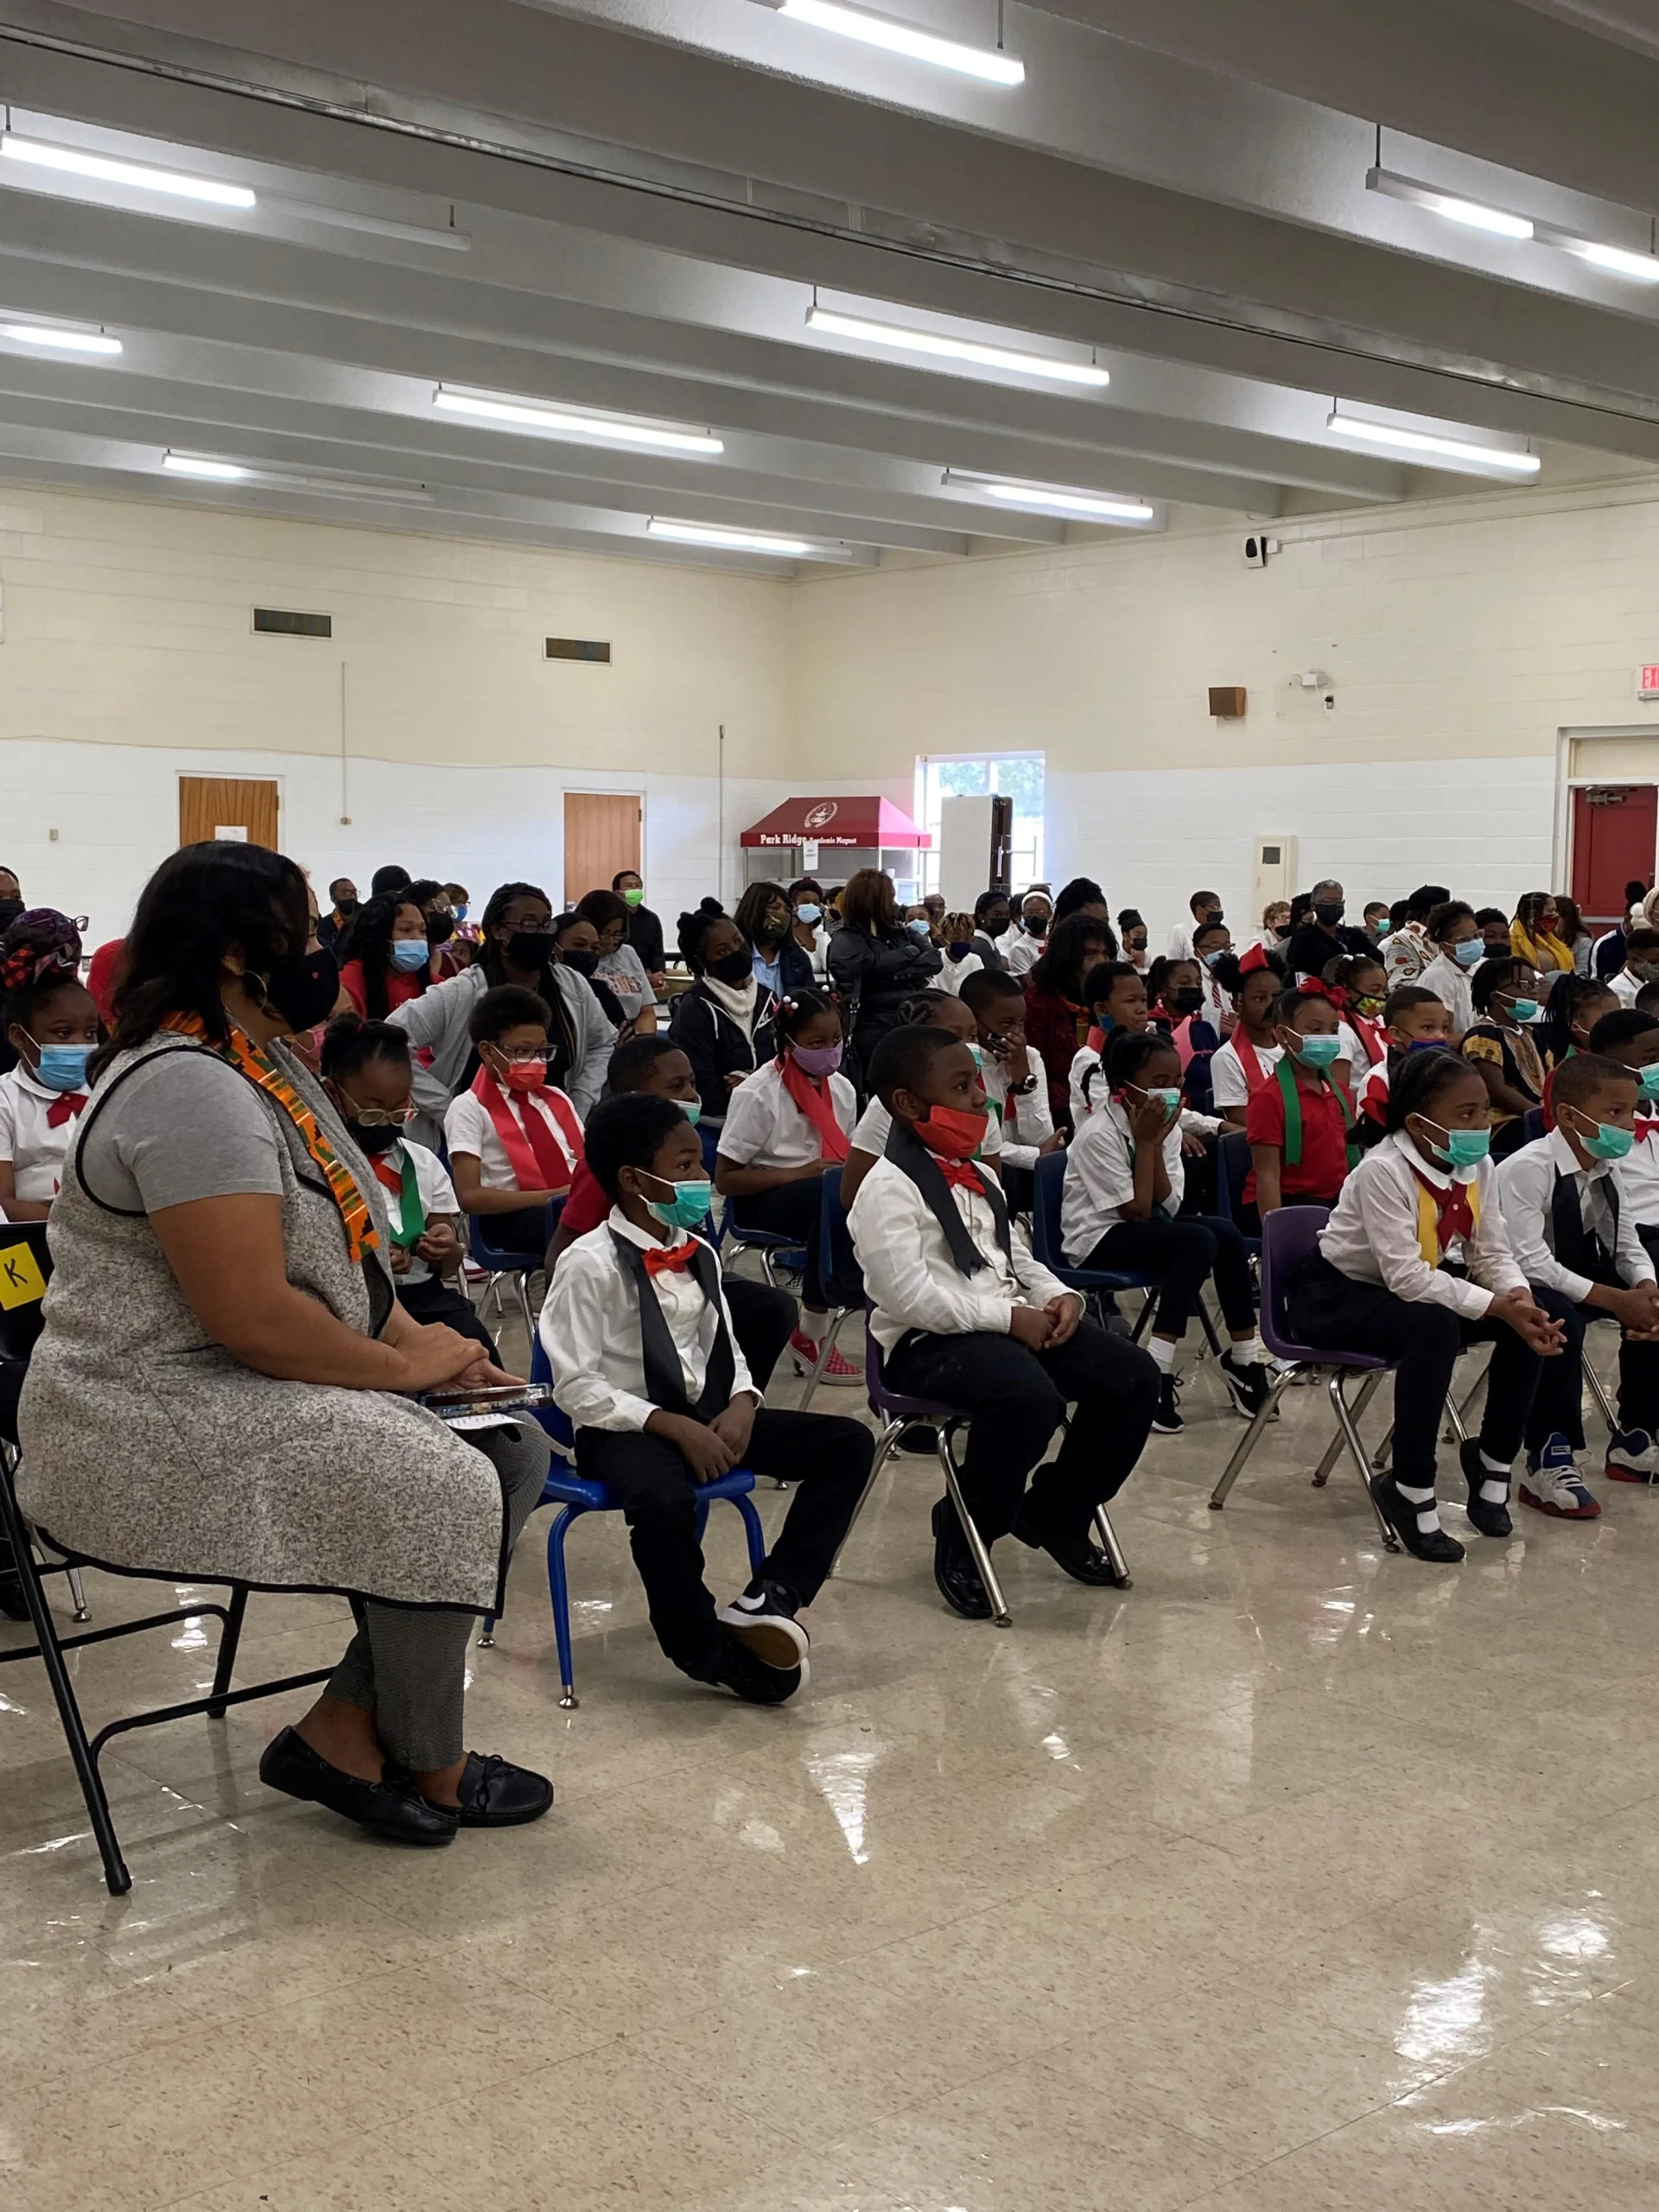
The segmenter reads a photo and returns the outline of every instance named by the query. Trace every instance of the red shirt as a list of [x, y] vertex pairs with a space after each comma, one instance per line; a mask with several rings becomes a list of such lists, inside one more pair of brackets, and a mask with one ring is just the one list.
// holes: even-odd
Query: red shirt
[[[1303, 1125], [1301, 1160], [1295, 1166], [1281, 1160], [1281, 1188], [1283, 1198], [1301, 1197], [1334, 1203], [1347, 1174], [1347, 1126], [1339, 1100], [1329, 1084], [1321, 1081], [1314, 1090], [1298, 1084]], [[1251, 1095], [1246, 1111], [1246, 1132], [1251, 1145], [1273, 1146], [1282, 1153], [1286, 1131], [1285, 1101], [1280, 1083], [1271, 1077]], [[1255, 1177], [1253, 1168], [1241, 1195], [1245, 1205], [1255, 1202]]]
[[[420, 995], [424, 979], [422, 976], [392, 969], [385, 977], [388, 1012]], [[348, 960], [340, 970], [340, 981], [359, 1015], [367, 1018], [365, 981], [360, 960]]]
[[612, 1205], [589, 1168], [584, 1158], [578, 1161], [572, 1176], [569, 1192], [558, 1225], [578, 1237], [596, 1228], [608, 1217]]

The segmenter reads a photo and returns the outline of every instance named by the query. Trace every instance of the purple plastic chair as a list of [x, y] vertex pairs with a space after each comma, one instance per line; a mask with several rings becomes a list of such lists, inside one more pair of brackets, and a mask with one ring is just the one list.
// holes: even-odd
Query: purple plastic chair
[[[881, 1470], [907, 1427], [920, 1423], [932, 1424], [937, 1429], [938, 1458], [949, 1497], [966, 1537], [971, 1556], [991, 1605], [993, 1624], [1000, 1628], [1011, 1625], [1011, 1617], [988, 1550], [963, 1500], [953, 1446], [955, 1431], [965, 1424], [969, 1416], [943, 1404], [898, 1394], [887, 1384], [881, 1349], [870, 1324], [871, 1314], [866, 1310], [866, 1376], [869, 1403], [884, 1421], [868, 1481], [848, 1532], [849, 1535]], [[1128, 1565], [1104, 1504], [1096, 1510], [1096, 1532], [1116, 1571], [1121, 1589], [1132, 1586]]]
[[[1319, 1236], [1329, 1218], [1329, 1210], [1318, 1205], [1279, 1207], [1263, 1218], [1261, 1253], [1261, 1333], [1267, 1347], [1279, 1360], [1331, 1370], [1327, 1388], [1338, 1426], [1337, 1434], [1313, 1479], [1317, 1486], [1325, 1485], [1336, 1458], [1344, 1447], [1351, 1459], [1386, 1548], [1397, 1552], [1402, 1547], [1371, 1494], [1370, 1465], [1357, 1425], [1393, 1363], [1362, 1352], [1305, 1345], [1292, 1338], [1286, 1317], [1285, 1295], [1287, 1286], [1307, 1257], [1317, 1249]], [[1289, 1369], [1278, 1378], [1225, 1469], [1209, 1502], [1212, 1510], [1220, 1510], [1294, 1373]], [[1344, 1394], [1347, 1377], [1355, 1373], [1365, 1376], [1351, 1408]]]

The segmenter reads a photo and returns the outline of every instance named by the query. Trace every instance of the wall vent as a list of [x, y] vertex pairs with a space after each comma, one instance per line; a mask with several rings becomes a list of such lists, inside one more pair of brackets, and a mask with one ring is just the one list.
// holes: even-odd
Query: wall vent
[[255, 633], [327, 639], [332, 637], [332, 615], [255, 607], [252, 617], [252, 626]]
[[544, 641], [544, 658], [550, 660], [566, 660], [609, 664], [613, 650], [609, 641], [556, 638], [547, 638]]

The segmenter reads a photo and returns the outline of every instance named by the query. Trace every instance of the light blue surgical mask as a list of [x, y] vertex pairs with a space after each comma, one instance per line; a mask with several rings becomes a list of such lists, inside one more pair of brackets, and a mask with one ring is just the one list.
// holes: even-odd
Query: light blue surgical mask
[[1629, 1154], [1635, 1142], [1634, 1131], [1617, 1125], [1597, 1123], [1595, 1135], [1586, 1135], [1581, 1128], [1575, 1128], [1573, 1133], [1587, 1154], [1594, 1160], [1605, 1162], [1617, 1161]]
[[468, 904], [463, 900], [453, 908], [454, 919], [457, 925], [465, 920], [468, 912]]
[[92, 1047], [86, 1046], [50, 1045], [40, 1047], [40, 1059], [35, 1071], [40, 1082], [50, 1090], [66, 1094], [81, 1091], [86, 1088], [86, 1069]]
[[1512, 1017], [1518, 1023], [1529, 1024], [1536, 1020], [1541, 1009], [1540, 1001], [1532, 998], [1518, 998], [1510, 1002], [1510, 1011]]
[[796, 919], [810, 925], [818, 924], [822, 916], [822, 907], [814, 902], [804, 902], [796, 907]]
[[1441, 1141], [1433, 1148], [1442, 1154], [1454, 1170], [1473, 1166], [1491, 1154], [1491, 1132], [1489, 1128], [1469, 1128], [1446, 1129], [1423, 1118], [1423, 1126], [1436, 1132]]
[[1205, 966], [1212, 970], [1229, 957], [1228, 949], [1219, 949], [1205, 953], [1203, 957]]
[[690, 1123], [695, 1127], [699, 1124], [702, 1111], [700, 1101], [687, 1101], [682, 1100], [676, 1102]]
[[1337, 1033], [1301, 1037], [1293, 1048], [1294, 1056], [1305, 1065], [1319, 1070], [1328, 1069], [1340, 1056], [1341, 1040]]
[[1645, 1102], [1650, 1103], [1659, 1098], [1659, 1064], [1655, 1064], [1638, 1071], [1639, 1097]]
[[931, 937], [931, 925], [925, 918], [916, 918], [910, 920], [906, 925], [908, 931], [913, 936], [925, 940]]
[[1146, 1088], [1138, 1085], [1126, 1084], [1125, 1090], [1137, 1091], [1143, 1099], [1157, 1099], [1165, 1109], [1166, 1124], [1173, 1120], [1180, 1109], [1182, 1095], [1178, 1088], [1166, 1087]]
[[666, 1201], [646, 1200], [647, 1210], [664, 1227], [685, 1230], [696, 1228], [708, 1218], [712, 1198], [713, 1184], [706, 1179], [672, 1182], [666, 1179], [654, 1176], [651, 1179], [662, 1183], [674, 1192], [674, 1198]]
[[1488, 955], [1484, 938], [1478, 937], [1459, 943], [1452, 948], [1452, 957], [1457, 963], [1467, 969], [1477, 965]]
[[391, 964], [400, 972], [411, 973], [426, 965], [430, 958], [431, 948], [423, 938], [420, 940], [405, 939], [394, 941], [391, 947]]

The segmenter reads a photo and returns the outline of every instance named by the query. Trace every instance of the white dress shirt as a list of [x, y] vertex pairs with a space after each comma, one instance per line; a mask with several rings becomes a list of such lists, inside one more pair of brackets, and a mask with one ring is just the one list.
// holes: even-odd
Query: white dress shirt
[[[1079, 1127], [1067, 1153], [1061, 1212], [1061, 1247], [1069, 1265], [1083, 1267], [1100, 1238], [1122, 1219], [1134, 1195], [1135, 1141], [1123, 1106], [1109, 1100]], [[1178, 1212], [1184, 1195], [1185, 1173], [1179, 1116], [1167, 1128], [1162, 1143], [1163, 1164], [1171, 1186], [1163, 1204], [1170, 1216]]]
[[[1247, 1106], [1250, 1092], [1249, 1077], [1233, 1039], [1228, 1040], [1216, 1052], [1210, 1062], [1213, 1103], [1218, 1108]], [[1281, 1055], [1281, 1047], [1259, 1045], [1253, 1047], [1259, 1065], [1264, 1074], [1273, 1070]]]
[[1091, 1070], [1098, 1070], [1101, 1063], [1101, 1052], [1085, 1045], [1079, 1048], [1074, 1057], [1069, 1074], [1068, 1092], [1074, 1128], [1080, 1127], [1091, 1113], [1097, 1110], [1108, 1096], [1103, 1077], [1096, 1073], [1085, 1089], [1085, 1078]]
[[[1323, 1256], [1351, 1281], [1381, 1285], [1403, 1300], [1438, 1303], [1473, 1321], [1484, 1316], [1495, 1295], [1525, 1287], [1527, 1278], [1513, 1252], [1491, 1160], [1453, 1172], [1426, 1157], [1403, 1131], [1387, 1137], [1348, 1174], [1336, 1208], [1319, 1239]], [[1478, 1187], [1480, 1217], [1473, 1240], [1452, 1239], [1442, 1257], [1460, 1261], [1468, 1269], [1467, 1280], [1427, 1264], [1418, 1240], [1420, 1175], [1440, 1192], [1457, 1182]]]
[[1622, 1007], [1628, 1009], [1634, 1007], [1637, 995], [1644, 986], [1643, 981], [1630, 972], [1629, 968], [1622, 968], [1607, 979], [1608, 987], [1618, 999]]
[[48, 1204], [57, 1194], [64, 1159], [79, 1128], [79, 1118], [69, 1115], [55, 1127], [48, 1126], [48, 1114], [63, 1095], [41, 1083], [21, 1063], [0, 1077], [0, 1160], [11, 1162], [17, 1199]]
[[1497, 1189], [1516, 1259], [1529, 1282], [1557, 1289], [1577, 1304], [1584, 1302], [1595, 1283], [1563, 1266], [1556, 1258], [1552, 1246], [1552, 1203], [1558, 1177], [1569, 1175], [1577, 1185], [1582, 1225], [1598, 1236], [1609, 1251], [1618, 1275], [1627, 1286], [1655, 1280], [1654, 1269], [1630, 1209], [1619, 1204], [1616, 1232], [1607, 1185], [1615, 1164], [1598, 1161], [1580, 1169], [1567, 1135], [1559, 1127], [1508, 1156], [1497, 1167]]
[[[852, 1131], [850, 1148], [880, 1159], [884, 1156], [892, 1126], [892, 1116], [878, 1097], [873, 1096]], [[986, 1135], [982, 1148], [982, 1157], [990, 1158], [1000, 1155], [1002, 1142], [1001, 1124], [995, 1113], [988, 1114]]]
[[1386, 1053], [1383, 1059], [1373, 1065], [1360, 1077], [1355, 1093], [1356, 1112], [1366, 1111], [1374, 1100], [1373, 1119], [1386, 1113], [1386, 1103], [1390, 1086], [1390, 1067]]
[[970, 950], [960, 961], [952, 961], [947, 951], [942, 957], [938, 988], [954, 995], [959, 993], [961, 983], [970, 976], [985, 970], [986, 963], [977, 951]]
[[[381, 1157], [400, 1177], [405, 1158], [411, 1163], [422, 1209], [429, 1224], [434, 1217], [460, 1216], [461, 1210], [450, 1178], [438, 1157], [424, 1145], [404, 1138], [391, 1145]], [[405, 1287], [431, 1280], [433, 1268], [410, 1248], [409, 1269], [394, 1279], [397, 1287]]]
[[[478, 1157], [480, 1164], [480, 1180], [486, 1189], [517, 1190], [521, 1186], [484, 1103], [468, 1089], [456, 1095], [444, 1116], [445, 1141], [451, 1158], [461, 1152]], [[510, 1111], [529, 1142], [526, 1113], [537, 1115], [552, 1131], [569, 1173], [575, 1173], [575, 1156], [549, 1107], [537, 1095], [505, 1092]]]
[[1648, 1119], [1638, 1107], [1637, 1141], [1629, 1155], [1614, 1166], [1622, 1207], [1637, 1226], [1659, 1226], [1659, 1119]]
[[[818, 1131], [786, 1089], [776, 1061], [770, 1061], [747, 1078], [731, 1093], [718, 1145], [718, 1154], [738, 1166], [771, 1169], [801, 1168], [822, 1159], [822, 1141]], [[857, 1117], [856, 1096], [850, 1081], [838, 1072], [829, 1077], [828, 1087], [836, 1121], [849, 1140]]]
[[1002, 1160], [1007, 1165], [1034, 1170], [1041, 1144], [1053, 1135], [1053, 1121], [1048, 1096], [1046, 1073], [1040, 1052], [1028, 1046], [1027, 1055], [1033, 1086], [1021, 1095], [1009, 1095], [1007, 1071], [988, 1050], [982, 1054], [981, 1071], [987, 1094], [992, 1103], [992, 1120], [999, 1122]]
[[988, 1264], [967, 1276], [959, 1272], [941, 1226], [917, 1185], [899, 1168], [883, 1157], [863, 1180], [849, 1213], [849, 1226], [873, 1311], [870, 1325], [883, 1351], [889, 1351], [912, 1329], [944, 1336], [973, 1332], [1008, 1333], [1010, 1315], [1016, 1303], [1040, 1308], [1066, 1294], [1065, 1286], [1034, 1260], [1018, 1225], [1011, 1227], [1012, 1260], [1005, 1259], [996, 1237], [995, 1217], [984, 1196], [955, 1185], [946, 1186], [973, 1241]]
[[1008, 972], [1016, 976], [1026, 975], [1043, 953], [1048, 939], [1032, 936], [1018, 925], [1010, 932], [1004, 957]]
[[[633, 1225], [618, 1206], [606, 1222], [573, 1243], [561, 1256], [539, 1319], [538, 1334], [551, 1366], [555, 1399], [575, 1427], [639, 1433], [658, 1408], [646, 1395], [638, 1292], [612, 1241], [613, 1233], [645, 1251], [658, 1249], [662, 1241]], [[760, 1401], [730, 1325], [722, 1287], [718, 1313], [689, 1268], [650, 1278], [679, 1359], [683, 1386], [693, 1405], [701, 1398], [721, 1316], [726, 1321], [734, 1362], [733, 1398], [747, 1394]]]
[[1192, 948], [1192, 935], [1197, 924], [1190, 919], [1185, 923], [1177, 925], [1171, 929], [1166, 950], [1170, 960], [1190, 961], [1194, 957]]
[[1473, 1025], [1474, 1017], [1470, 979], [1472, 972], [1443, 954], [1439, 954], [1427, 963], [1415, 980], [1419, 986], [1432, 992], [1451, 1013], [1453, 1030], [1460, 1033]]

